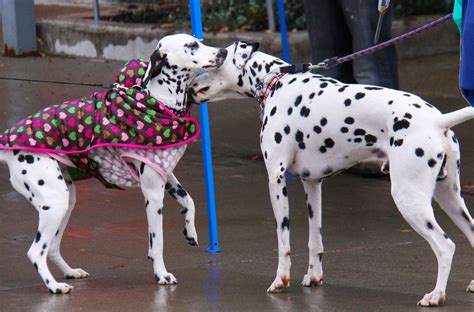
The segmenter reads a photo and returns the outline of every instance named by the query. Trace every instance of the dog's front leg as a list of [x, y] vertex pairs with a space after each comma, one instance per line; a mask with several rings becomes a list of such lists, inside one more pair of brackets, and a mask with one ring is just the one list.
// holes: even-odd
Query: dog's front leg
[[322, 228], [321, 226], [322, 222], [321, 191], [321, 181], [303, 181], [304, 188], [306, 195], [307, 201], [309, 229], [309, 239], [308, 243], [309, 253], [309, 262], [307, 274], [303, 277], [302, 285], [308, 287], [317, 286], [322, 285], [323, 281], [322, 258], [324, 252], [321, 232]]
[[193, 200], [189, 194], [182, 186], [172, 172], [169, 177], [165, 187], [168, 192], [178, 203], [182, 207], [181, 212], [185, 218], [185, 227], [183, 233], [186, 239], [190, 245], [194, 246], [198, 246], [197, 234], [195, 226], [195, 205]]
[[289, 209], [287, 193], [286, 180], [283, 172], [279, 172], [278, 174], [273, 175], [269, 173], [269, 190], [276, 223], [278, 243], [278, 267], [275, 279], [266, 292], [278, 292], [290, 286], [290, 273], [291, 261], [290, 256], [291, 252], [290, 245]]
[[161, 175], [151, 168], [145, 165], [142, 173], [140, 176], [141, 189], [144, 194], [149, 233], [149, 257], [153, 262], [153, 266], [156, 282], [163, 285], [170, 284], [176, 284], [177, 281], [173, 274], [167, 272], [163, 258], [163, 202], [165, 186], [166, 182]]

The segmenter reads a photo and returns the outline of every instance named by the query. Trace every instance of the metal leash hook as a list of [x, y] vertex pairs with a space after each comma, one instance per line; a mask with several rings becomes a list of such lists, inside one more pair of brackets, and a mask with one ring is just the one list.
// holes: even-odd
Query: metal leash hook
[[280, 73], [291, 73], [289, 74], [302, 73], [307, 72], [314, 69], [327, 69], [337, 65], [339, 62], [338, 63], [339, 58], [337, 57], [333, 57], [331, 58], [325, 59], [324, 61], [317, 63], [319, 64], [314, 65], [311, 63], [294, 64], [290, 65], [282, 66], [280, 68]]
[[384, 15], [388, 12], [390, 4], [390, 0], [379, 0], [378, 6], [379, 16], [376, 31], [374, 38], [374, 44], [377, 44], [379, 40]]

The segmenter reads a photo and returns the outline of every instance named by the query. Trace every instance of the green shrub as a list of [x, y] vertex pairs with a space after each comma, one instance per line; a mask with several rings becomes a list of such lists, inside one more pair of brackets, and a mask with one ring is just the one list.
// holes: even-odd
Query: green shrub
[[[207, 31], [238, 30], [245, 30], [262, 31], [268, 28], [266, 0], [202, 0], [202, 19]], [[164, 24], [173, 24], [180, 28], [189, 28], [189, 9], [187, 0], [170, 0], [141, 6], [136, 6], [139, 10], [128, 10], [119, 15], [111, 18], [112, 20], [128, 22]], [[451, 12], [454, 0], [392, 0], [391, 4], [396, 18], [401, 18], [412, 15], [433, 14], [446, 14]], [[303, 0], [285, 0], [286, 19], [288, 30], [300, 30], [306, 28], [304, 12]], [[276, 0], [273, 0], [274, 4], [275, 19], [277, 30], [279, 21]]]

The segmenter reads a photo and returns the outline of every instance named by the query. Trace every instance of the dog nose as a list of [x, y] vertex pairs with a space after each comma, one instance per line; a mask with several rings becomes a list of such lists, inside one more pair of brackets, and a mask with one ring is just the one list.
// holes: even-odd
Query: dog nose
[[221, 48], [220, 50], [219, 48], [219, 51], [217, 55], [219, 57], [226, 58], [226, 57], [228, 53], [229, 52], [225, 49]]

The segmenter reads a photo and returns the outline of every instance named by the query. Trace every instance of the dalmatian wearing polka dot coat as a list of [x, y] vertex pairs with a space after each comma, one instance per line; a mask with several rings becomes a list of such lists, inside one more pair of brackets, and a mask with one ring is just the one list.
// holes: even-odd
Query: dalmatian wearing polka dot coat
[[[228, 47], [228, 56], [222, 67], [195, 78], [189, 91], [193, 102], [216, 101], [231, 98], [254, 97], [263, 101], [261, 137], [261, 148], [268, 173], [271, 201], [277, 225], [278, 247], [278, 267], [275, 279], [267, 292], [279, 292], [290, 285], [290, 223], [285, 172], [290, 172], [300, 178], [304, 187], [309, 215], [309, 264], [301, 285], [309, 287], [321, 285], [323, 281], [322, 257], [324, 252], [321, 233], [321, 185], [323, 180], [358, 163], [374, 158], [384, 160], [383, 170], [390, 174], [392, 196], [401, 214], [417, 233], [428, 241], [438, 261], [438, 275], [435, 288], [417, 303], [423, 306], [441, 306], [445, 300], [445, 292], [455, 246], [453, 242], [436, 222], [431, 203], [433, 197], [474, 246], [474, 223], [460, 193], [460, 155], [458, 141], [450, 128], [474, 117], [474, 108], [468, 107], [445, 115], [418, 96], [400, 91], [368, 85], [346, 84], [330, 78], [310, 73], [287, 74], [278, 77], [279, 67], [286, 64], [281, 59], [256, 51], [259, 44], [240, 41]], [[474, 292], [474, 280], [468, 287], [468, 291]]]
[[[62, 257], [60, 251], [60, 242], [76, 201], [75, 187], [67, 171], [67, 167], [52, 154], [18, 150], [0, 150], [0, 160], [8, 165], [11, 183], [14, 189], [30, 201], [39, 214], [38, 231], [27, 254], [49, 291], [56, 294], [69, 293], [74, 287], [68, 284], [57, 282], [48, 268], [47, 257], [62, 270], [65, 277], [75, 279], [90, 276], [87, 272], [79, 268], [71, 268]], [[165, 189], [182, 207], [181, 213], [185, 216], [184, 234], [189, 244], [197, 246], [197, 236], [194, 223], [195, 207], [192, 199], [180, 184], [172, 172], [186, 149], [186, 145], [162, 149], [138, 149], [110, 146], [92, 149], [89, 156], [100, 163], [99, 171], [108, 183], [124, 187], [140, 187], [145, 197], [149, 236], [149, 245], [148, 256], [153, 262], [154, 275], [158, 284], [177, 284], [176, 278], [166, 270], [163, 258], [163, 201]], [[178, 34], [162, 38], [152, 56], [143, 80], [142, 87], [155, 99], [162, 103], [177, 115], [182, 117], [188, 109], [185, 90], [189, 82], [197, 73], [220, 66], [226, 57], [226, 50], [205, 46], [190, 35]], [[129, 171], [128, 166], [132, 167], [136, 180], [133, 184], [123, 183], [116, 177]], [[105, 168], [102, 164], [106, 163], [104, 159], [110, 159], [118, 165]], [[133, 156], [122, 162], [121, 158], [133, 152]]]

